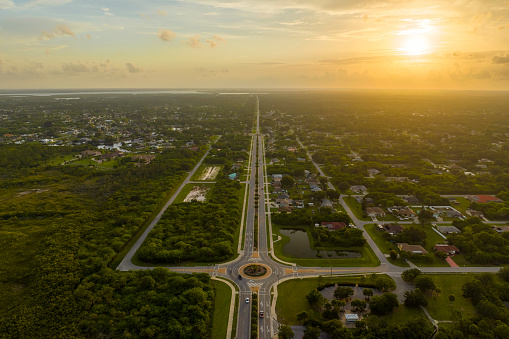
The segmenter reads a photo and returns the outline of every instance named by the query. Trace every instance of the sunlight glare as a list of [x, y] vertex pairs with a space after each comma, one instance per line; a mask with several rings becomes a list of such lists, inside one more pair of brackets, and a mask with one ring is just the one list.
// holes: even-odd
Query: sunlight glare
[[400, 49], [404, 54], [409, 55], [420, 55], [424, 54], [429, 53], [430, 47], [427, 38], [421, 35], [408, 35], [403, 42], [402, 46]]

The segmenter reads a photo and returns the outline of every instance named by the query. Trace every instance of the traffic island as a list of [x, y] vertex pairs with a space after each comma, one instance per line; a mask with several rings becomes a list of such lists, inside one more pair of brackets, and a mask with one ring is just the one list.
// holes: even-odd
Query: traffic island
[[269, 266], [262, 264], [249, 264], [242, 266], [240, 269], [240, 273], [243, 277], [251, 279], [263, 279], [267, 277], [271, 274], [271, 270]]

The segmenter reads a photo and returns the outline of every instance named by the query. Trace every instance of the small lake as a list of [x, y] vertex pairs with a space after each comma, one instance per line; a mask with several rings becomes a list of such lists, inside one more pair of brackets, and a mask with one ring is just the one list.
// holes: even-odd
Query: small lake
[[290, 238], [290, 242], [289, 242], [283, 246], [283, 253], [286, 255], [297, 258], [318, 259], [320, 258], [325, 259], [338, 259], [357, 258], [361, 257], [361, 254], [357, 252], [345, 251], [321, 251], [313, 250], [310, 246], [309, 239], [307, 235], [307, 232], [301, 229], [280, 229], [279, 232], [284, 235]]

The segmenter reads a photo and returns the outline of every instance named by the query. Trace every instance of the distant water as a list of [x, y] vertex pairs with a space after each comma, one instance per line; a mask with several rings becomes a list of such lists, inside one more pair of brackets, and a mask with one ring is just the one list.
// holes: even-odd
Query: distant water
[[22, 90], [12, 91], [4, 90], [0, 91], [0, 96], [14, 96], [18, 97], [29, 96], [45, 96], [68, 95], [93, 95], [116, 94], [138, 95], [143, 94], [206, 94], [210, 93], [205, 91], [191, 90], [149, 90], [138, 89], [134, 90], [89, 90], [91, 91], [83, 90], [55, 90], [51, 91], [37, 90]]
[[[22, 97], [31, 96], [38, 96], [42, 97], [49, 96], [76, 95], [99, 95], [110, 94], [108, 95], [116, 94], [131, 95], [154, 94], [205, 94], [228, 95], [236, 95], [267, 94], [269, 93], [255, 92], [236, 92], [226, 91], [222, 92], [217, 90], [197, 90], [181, 89], [183, 90], [175, 89], [172, 90], [158, 89], [103, 89], [105, 90], [97, 89], [85, 90], [81, 89], [71, 90], [62, 89], [48, 90], [0, 90], [0, 96]], [[60, 98], [63, 99], [80, 99], [78, 98]]]

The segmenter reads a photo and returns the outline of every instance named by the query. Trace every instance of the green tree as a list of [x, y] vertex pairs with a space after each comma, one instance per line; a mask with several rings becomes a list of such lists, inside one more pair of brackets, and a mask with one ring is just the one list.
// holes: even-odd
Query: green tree
[[433, 212], [423, 207], [422, 207], [418, 215], [418, 218], [421, 224], [424, 224], [429, 222], [432, 220], [434, 220]]
[[308, 294], [306, 297], [306, 298], [308, 302], [311, 306], [319, 307], [322, 305], [324, 298], [321, 294], [320, 292], [315, 289], [308, 293]]
[[501, 267], [497, 274], [501, 279], [507, 281], [505, 282], [509, 282], [509, 266]]
[[297, 322], [298, 320], [299, 324], [301, 324], [307, 320], [308, 318], [308, 313], [305, 311], [302, 312], [298, 313], [297, 316]]
[[282, 180], [281, 181], [281, 187], [285, 189], [289, 189], [293, 187], [295, 183], [294, 179], [290, 176], [283, 176]]
[[281, 339], [290, 339], [294, 338], [294, 333], [289, 325], [280, 325], [279, 327], [278, 338]]
[[304, 330], [304, 334], [303, 339], [318, 339], [320, 335], [321, 332], [319, 328], [317, 327], [309, 326]]
[[435, 283], [431, 277], [422, 275], [420, 275], [414, 280], [415, 284], [416, 288], [417, 288], [424, 293], [428, 291], [434, 291], [438, 288], [437, 287]]
[[369, 300], [371, 296], [373, 296], [374, 293], [372, 289], [368, 288], [364, 288], [363, 291], [363, 295], [364, 295], [366, 300]]
[[380, 296], [373, 296], [369, 304], [372, 313], [376, 315], [384, 315], [392, 311], [394, 308], [399, 306], [397, 295], [392, 293], [385, 293]]
[[338, 299], [346, 299], [353, 295], [354, 294], [354, 290], [350, 287], [346, 286], [339, 286], [335, 289], [334, 293], [334, 297]]
[[414, 269], [409, 269], [402, 272], [401, 276], [405, 282], [412, 283], [414, 282], [415, 278], [421, 274], [421, 273], [420, 269], [416, 268], [412, 268]]
[[395, 250], [391, 250], [389, 253], [391, 260], [396, 260], [398, 256], [397, 252]]
[[416, 307], [422, 306], [427, 307], [428, 303], [423, 294], [419, 288], [414, 289], [416, 290], [410, 291], [406, 291], [404, 294], [405, 299], [404, 304], [405, 306], [413, 308], [418, 308]]

